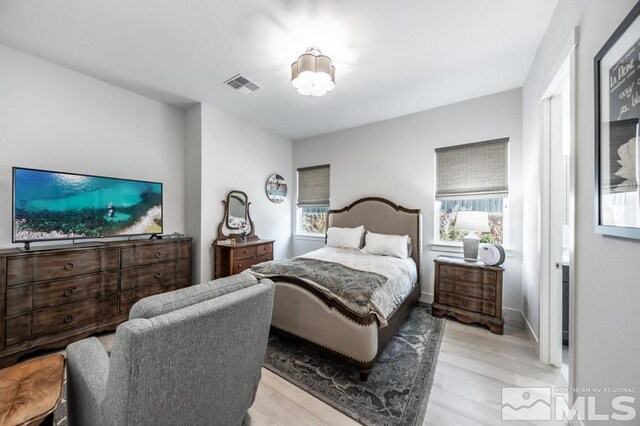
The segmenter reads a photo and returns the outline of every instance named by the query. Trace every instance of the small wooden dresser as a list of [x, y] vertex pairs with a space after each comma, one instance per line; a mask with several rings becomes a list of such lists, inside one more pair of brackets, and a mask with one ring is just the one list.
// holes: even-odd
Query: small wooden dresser
[[503, 334], [502, 301], [502, 277], [504, 269], [498, 266], [488, 266], [481, 262], [465, 261], [464, 259], [441, 256], [435, 259], [435, 284], [433, 310], [433, 315], [439, 317], [450, 315], [463, 322], [469, 323], [476, 322], [486, 325], [490, 331], [496, 334]]
[[273, 240], [254, 239], [243, 243], [238, 242], [230, 245], [221, 245], [214, 242], [214, 278], [219, 278], [237, 274], [251, 267], [252, 265], [273, 259]]

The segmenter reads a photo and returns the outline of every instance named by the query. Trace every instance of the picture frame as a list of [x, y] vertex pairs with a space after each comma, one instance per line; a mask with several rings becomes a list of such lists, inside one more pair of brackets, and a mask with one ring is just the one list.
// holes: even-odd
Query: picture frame
[[640, 69], [640, 1], [634, 7], [614, 32], [594, 58], [595, 106], [595, 232], [604, 235], [634, 239], [640, 239]]

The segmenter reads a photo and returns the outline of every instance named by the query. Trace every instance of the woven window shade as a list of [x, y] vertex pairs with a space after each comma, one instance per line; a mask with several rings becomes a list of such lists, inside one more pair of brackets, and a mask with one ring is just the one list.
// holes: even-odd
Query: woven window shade
[[436, 199], [500, 197], [506, 197], [508, 193], [508, 166], [509, 138], [499, 139], [469, 144], [436, 149]]
[[317, 166], [298, 169], [298, 192], [297, 207], [329, 207], [330, 183], [330, 165]]

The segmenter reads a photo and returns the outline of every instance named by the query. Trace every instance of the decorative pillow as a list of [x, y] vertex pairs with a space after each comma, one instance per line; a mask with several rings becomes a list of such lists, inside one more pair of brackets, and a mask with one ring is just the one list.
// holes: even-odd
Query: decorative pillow
[[367, 232], [365, 239], [365, 246], [362, 250], [363, 253], [369, 254], [389, 256], [403, 259], [408, 258], [411, 254], [411, 238], [407, 235], [402, 236], [398, 235], [389, 235]]
[[362, 245], [363, 237], [365, 231], [363, 225], [355, 228], [346, 228], [330, 227], [327, 231], [327, 240], [326, 247], [349, 248], [361, 249]]

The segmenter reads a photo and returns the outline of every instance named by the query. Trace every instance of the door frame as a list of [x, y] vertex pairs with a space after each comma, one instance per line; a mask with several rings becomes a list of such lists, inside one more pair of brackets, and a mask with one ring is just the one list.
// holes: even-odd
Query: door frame
[[[551, 242], [550, 235], [550, 204], [552, 196], [549, 177], [551, 128], [549, 121], [550, 98], [557, 92], [565, 80], [569, 79], [569, 144], [570, 148], [568, 209], [569, 235], [569, 253], [571, 270], [569, 284], [569, 387], [575, 385], [575, 366], [576, 356], [575, 352], [576, 326], [575, 322], [576, 278], [575, 234], [576, 154], [576, 81], [577, 67], [576, 49], [578, 42], [578, 27], [572, 33], [566, 45], [555, 74], [540, 100], [541, 126], [541, 167], [540, 246], [541, 250], [540, 269], [539, 308], [540, 328], [538, 348], [541, 364], [557, 364], [558, 358], [557, 351], [560, 347], [560, 363], [561, 361], [561, 339], [558, 347], [558, 333], [562, 326], [561, 306], [557, 303], [562, 300], [562, 288], [553, 289], [551, 283], [551, 268], [555, 266], [549, 250]], [[569, 396], [573, 401], [573, 395]]]

